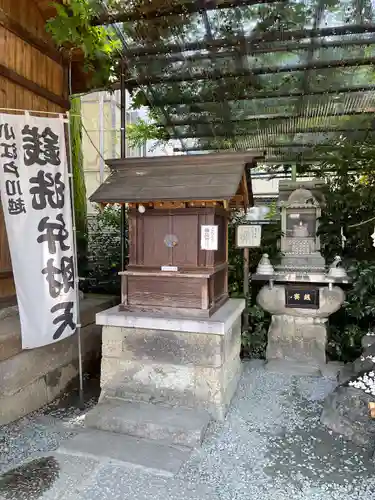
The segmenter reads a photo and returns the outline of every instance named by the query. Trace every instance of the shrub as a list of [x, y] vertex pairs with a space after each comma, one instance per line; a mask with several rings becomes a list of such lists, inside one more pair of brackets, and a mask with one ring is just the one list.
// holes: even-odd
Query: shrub
[[121, 239], [120, 234], [121, 222], [121, 208], [118, 206], [111, 206], [107, 205], [102, 212], [98, 209], [96, 214], [89, 223], [88, 240], [88, 264], [82, 288], [85, 292], [99, 293], [120, 295], [120, 278], [118, 273], [121, 269]]

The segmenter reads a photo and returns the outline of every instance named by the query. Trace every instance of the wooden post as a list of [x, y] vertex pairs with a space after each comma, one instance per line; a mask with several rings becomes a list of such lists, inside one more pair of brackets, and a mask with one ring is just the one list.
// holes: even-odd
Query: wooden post
[[246, 302], [246, 306], [243, 318], [243, 329], [244, 331], [248, 330], [249, 324], [247, 311], [249, 291], [249, 280], [250, 254], [249, 249], [251, 248], [260, 247], [261, 239], [261, 225], [249, 225], [238, 225], [236, 228], [236, 248], [243, 248], [243, 257], [244, 261], [243, 266], [243, 291]]
[[245, 331], [248, 329], [248, 320], [247, 307], [249, 291], [249, 248], [245, 246], [243, 253], [244, 258], [243, 273], [244, 273], [243, 280], [243, 292], [245, 297], [246, 303], [243, 326]]
[[291, 179], [294, 183], [295, 182], [297, 177], [297, 166], [295, 163], [293, 166], [292, 164]]

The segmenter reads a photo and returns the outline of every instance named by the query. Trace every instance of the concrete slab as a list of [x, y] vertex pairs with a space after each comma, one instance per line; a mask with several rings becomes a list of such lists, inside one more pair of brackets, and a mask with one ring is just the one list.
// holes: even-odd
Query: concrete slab
[[60, 446], [59, 453], [85, 457], [102, 458], [118, 461], [133, 467], [151, 471], [154, 473], [166, 476], [172, 476], [178, 472], [183, 464], [190, 456], [191, 450], [187, 448], [169, 446], [129, 436], [121, 435], [114, 433], [96, 430], [88, 430], [80, 433]]
[[118, 327], [185, 332], [200, 333], [223, 335], [229, 330], [241, 314], [245, 307], [245, 299], [230, 299], [217, 311], [209, 318], [200, 319], [189, 317], [167, 317], [164, 315], [152, 315], [145, 313], [126, 313], [122, 311], [116, 306], [101, 312], [96, 315], [96, 324], [104, 326], [113, 326]]
[[210, 421], [209, 413], [193, 409], [167, 406], [149, 403], [111, 400], [99, 404], [85, 416], [85, 426], [105, 431], [113, 432], [153, 440], [167, 444], [181, 445], [193, 448], [200, 445]]

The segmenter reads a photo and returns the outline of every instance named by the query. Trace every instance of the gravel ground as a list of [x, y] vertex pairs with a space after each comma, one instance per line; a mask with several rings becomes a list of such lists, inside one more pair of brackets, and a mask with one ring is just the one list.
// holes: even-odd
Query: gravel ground
[[79, 404], [78, 390], [73, 388], [71, 393], [64, 395], [51, 404], [12, 423], [0, 427], [0, 473], [4, 472], [28, 459], [40, 456], [41, 454], [56, 450], [63, 440], [72, 437], [83, 424], [85, 415], [97, 402], [100, 389], [98, 379], [89, 379], [85, 376], [85, 393], [86, 399], [83, 410], [78, 408]]
[[[299, 377], [267, 373], [260, 362], [247, 362], [238, 392], [225, 423], [212, 425], [202, 449], [196, 450], [175, 479], [164, 478], [109, 462], [64, 457], [52, 452], [60, 442], [75, 433], [75, 427], [82, 424], [82, 412], [69, 408], [38, 413], [0, 430], [1, 453], [0, 466], [3, 471], [26, 458], [32, 458], [43, 452], [54, 457], [49, 459], [54, 474], [58, 477], [49, 489], [21, 496], [22, 488], [13, 486], [14, 493], [3, 491], [0, 483], [0, 499], [9, 500], [100, 500], [278, 500], [375, 500], [375, 465], [366, 452], [323, 428], [319, 422], [323, 398], [335, 387], [332, 379]], [[94, 397], [87, 406], [96, 403]]]

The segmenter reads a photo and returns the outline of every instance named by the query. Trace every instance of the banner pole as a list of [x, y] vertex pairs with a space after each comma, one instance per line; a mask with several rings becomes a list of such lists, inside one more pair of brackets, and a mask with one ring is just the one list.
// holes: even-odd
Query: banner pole
[[80, 296], [79, 287], [78, 264], [77, 239], [76, 221], [74, 205], [74, 182], [72, 156], [71, 138], [70, 127], [70, 115], [67, 111], [67, 119], [63, 121], [67, 122], [68, 150], [68, 166], [69, 184], [73, 232], [73, 250], [74, 272], [75, 287], [77, 308], [77, 323], [76, 327], [78, 347], [79, 377], [79, 400], [81, 409], [84, 409], [84, 395], [83, 372], [82, 340], [81, 333], [80, 310]]
[[[121, 69], [120, 76], [120, 122], [121, 126], [120, 145], [120, 158], [126, 158], [126, 100], [125, 77], [125, 70], [124, 61], [122, 58], [120, 68]], [[125, 204], [121, 204], [121, 209], [120, 230], [121, 234], [121, 271], [125, 271], [125, 231], [126, 217]]]

